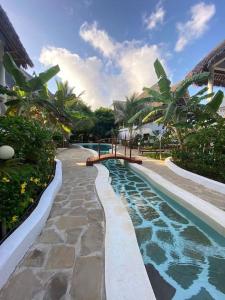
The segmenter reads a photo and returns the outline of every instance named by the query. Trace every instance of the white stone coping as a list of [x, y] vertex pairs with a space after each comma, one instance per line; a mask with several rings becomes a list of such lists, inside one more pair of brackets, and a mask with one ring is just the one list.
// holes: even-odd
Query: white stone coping
[[151, 300], [156, 299], [147, 274], [138, 245], [133, 225], [127, 210], [119, 197], [117, 197], [109, 181], [109, 172], [104, 166], [100, 164], [95, 165], [98, 171], [98, 174], [95, 183], [96, 192], [102, 204], [104, 210], [106, 223], [105, 244], [105, 277], [106, 299], [111, 300], [119, 299], [122, 300], [135, 300], [139, 299], [144, 300]]
[[42, 230], [45, 224], [50, 212], [54, 199], [62, 184], [62, 165], [60, 160], [56, 159], [56, 163], [55, 176], [51, 182], [45, 190], [42, 195], [37, 206], [27, 219], [0, 245], [0, 290], [8, 279], [11, 274], [14, 270], [29, 248], [33, 243]]
[[[98, 171], [97, 177], [95, 183], [96, 192], [104, 210], [106, 226], [105, 241], [105, 278], [106, 300], [154, 300], [156, 299], [146, 271], [142, 257], [139, 249], [133, 224], [126, 208], [119, 197], [115, 193], [110, 183], [109, 171], [102, 164], [94, 164]], [[83, 148], [96, 156], [97, 152], [91, 149]]]
[[188, 192], [172, 183], [161, 176], [155, 172], [148, 169], [142, 166], [135, 164], [130, 164], [129, 162], [129, 167], [150, 182], [154, 186], [161, 191], [176, 201], [181, 205], [190, 211], [204, 222], [210, 226], [222, 235], [225, 236], [225, 212], [215, 206], [200, 198]]
[[222, 183], [205, 177], [191, 172], [183, 169], [178, 166], [172, 162], [172, 158], [170, 157], [165, 160], [165, 163], [169, 169], [170, 169], [175, 173], [183, 177], [198, 183], [204, 186], [209, 189], [213, 190], [220, 193], [225, 194], [225, 184]]

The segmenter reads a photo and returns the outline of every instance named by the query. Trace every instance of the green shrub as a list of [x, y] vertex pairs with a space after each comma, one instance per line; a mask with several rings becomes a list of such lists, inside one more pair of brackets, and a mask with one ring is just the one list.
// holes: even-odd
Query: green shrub
[[188, 170], [203, 176], [225, 183], [225, 174], [224, 170], [225, 162], [225, 124], [224, 120], [221, 120], [216, 123], [208, 127], [199, 129], [196, 133], [193, 133], [186, 137], [184, 149], [180, 149], [173, 152], [173, 158], [176, 164]]
[[55, 147], [52, 139], [52, 135], [50, 131], [42, 127], [39, 122], [32, 120], [28, 120], [22, 117], [8, 117], [4, 116], [0, 118], [0, 145], [9, 145], [13, 147], [15, 151], [15, 158], [7, 161], [0, 161], [0, 193], [1, 197], [0, 206], [0, 222], [6, 224], [6, 230], [11, 229], [21, 218], [29, 206], [35, 202], [38, 196], [47, 185], [52, 176], [54, 165]]
[[0, 118], [0, 145], [9, 145], [13, 147], [15, 151], [15, 158], [23, 160], [26, 162], [37, 163], [42, 160], [46, 160], [46, 155], [50, 158], [54, 157], [54, 145], [52, 141], [52, 135], [51, 131], [47, 130], [42, 127], [38, 121], [34, 120], [29, 120], [23, 117], [8, 117], [4, 116]]
[[58, 131], [59, 132], [54, 132], [53, 136], [53, 140], [55, 143], [57, 147], [61, 147], [63, 146], [63, 142], [64, 138], [62, 133]]

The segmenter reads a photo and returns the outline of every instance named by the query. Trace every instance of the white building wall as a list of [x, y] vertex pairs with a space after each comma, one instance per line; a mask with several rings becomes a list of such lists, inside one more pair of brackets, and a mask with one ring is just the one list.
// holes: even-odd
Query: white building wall
[[[132, 136], [134, 137], [138, 134], [142, 135], [143, 136], [145, 134], [154, 135], [153, 132], [157, 130], [161, 133], [165, 130], [162, 127], [162, 125], [156, 125], [158, 124], [151, 122], [153, 123], [148, 123], [143, 125], [143, 126], [137, 128], [137, 126], [134, 126], [132, 132]], [[123, 128], [119, 130], [118, 138], [121, 139], [129, 139], [130, 137], [128, 128]]]

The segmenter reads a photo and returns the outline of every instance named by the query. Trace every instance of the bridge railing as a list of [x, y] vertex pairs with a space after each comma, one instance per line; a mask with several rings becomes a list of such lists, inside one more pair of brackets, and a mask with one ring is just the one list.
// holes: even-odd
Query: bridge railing
[[[102, 144], [106, 143], [111, 144], [112, 148], [111, 146], [112, 155], [113, 153], [116, 159], [117, 155], [117, 146], [119, 141], [121, 141], [124, 146], [124, 155], [125, 157], [132, 157], [132, 152], [134, 139], [126, 139], [126, 135], [124, 139], [117, 140], [119, 139], [116, 137], [101, 139], [98, 140], [98, 156], [100, 160], [101, 154], [101, 144]], [[128, 156], [127, 156], [127, 152], [129, 151]]]

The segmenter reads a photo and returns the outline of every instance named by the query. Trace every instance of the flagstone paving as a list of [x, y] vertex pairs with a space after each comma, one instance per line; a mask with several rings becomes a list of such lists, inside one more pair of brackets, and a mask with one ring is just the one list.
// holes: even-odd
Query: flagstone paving
[[86, 158], [91, 155], [87, 150], [79, 149], [68, 149], [58, 153], [58, 158], [62, 161], [63, 167], [63, 185], [54, 202], [51, 212], [44, 229], [36, 241], [27, 253], [20, 264], [12, 275], [5, 287], [0, 291], [0, 300], [56, 300], [60, 299], [67, 300], [105, 300], [104, 275], [104, 233], [105, 227], [103, 210], [95, 194], [94, 183], [97, 173], [96, 167], [85, 167]]

